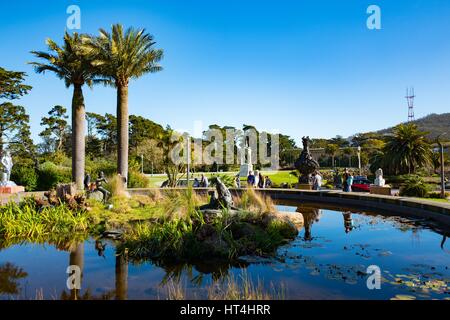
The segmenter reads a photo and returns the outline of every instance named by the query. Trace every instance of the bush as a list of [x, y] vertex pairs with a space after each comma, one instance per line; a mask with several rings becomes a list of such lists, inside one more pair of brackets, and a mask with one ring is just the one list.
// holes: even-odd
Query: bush
[[411, 176], [406, 179], [404, 184], [400, 189], [400, 196], [420, 197], [422, 198], [427, 196], [427, 195], [431, 190], [431, 189], [430, 185], [426, 184], [423, 178], [418, 176]]
[[147, 188], [150, 186], [150, 182], [148, 178], [143, 174], [134, 170], [129, 172], [128, 177], [128, 188]]
[[36, 190], [38, 183], [38, 175], [36, 171], [33, 167], [19, 166], [14, 166], [11, 173], [11, 180], [15, 182], [17, 185], [24, 186], [26, 191], [32, 191]]
[[[427, 194], [427, 198], [434, 199], [441, 199], [441, 192], [439, 191], [437, 192], [431, 192]], [[450, 197], [450, 192], [445, 192], [445, 194], [446, 198]]]
[[38, 177], [37, 190], [49, 190], [55, 188], [58, 183], [71, 183], [71, 169], [66, 167], [60, 167], [51, 162], [46, 162], [41, 164], [38, 171]]

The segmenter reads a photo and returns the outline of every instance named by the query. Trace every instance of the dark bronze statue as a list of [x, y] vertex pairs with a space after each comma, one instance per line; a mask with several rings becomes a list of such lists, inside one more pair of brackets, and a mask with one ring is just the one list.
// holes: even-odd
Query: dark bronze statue
[[302, 137], [303, 148], [302, 152], [299, 157], [295, 163], [295, 168], [300, 172], [299, 183], [302, 184], [311, 184], [311, 174], [317, 170], [320, 167], [317, 161], [311, 156], [309, 148], [310, 138], [308, 137]]

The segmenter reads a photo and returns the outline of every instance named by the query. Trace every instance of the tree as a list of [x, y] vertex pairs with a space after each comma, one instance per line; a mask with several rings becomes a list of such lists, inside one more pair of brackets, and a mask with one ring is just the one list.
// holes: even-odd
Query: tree
[[112, 26], [112, 32], [110, 33], [100, 28], [100, 37], [87, 37], [85, 40], [85, 47], [87, 51], [94, 58], [93, 65], [100, 68], [100, 73], [105, 79], [105, 83], [112, 85], [117, 89], [118, 156], [118, 173], [127, 179], [128, 173], [128, 149], [129, 139], [128, 92], [129, 81], [133, 78], [138, 78], [147, 73], [154, 73], [162, 70], [162, 67], [157, 64], [162, 58], [164, 51], [154, 48], [155, 43], [152, 36], [146, 33], [144, 29], [137, 30], [133, 28], [129, 28], [124, 32], [122, 25], [117, 24]]
[[114, 153], [118, 141], [117, 136], [117, 119], [113, 114], [106, 113], [103, 117], [99, 118], [97, 126], [97, 131], [100, 136], [103, 143], [104, 151], [106, 155], [110, 155], [110, 154]]
[[343, 154], [347, 156], [348, 160], [348, 166], [351, 167], [351, 158], [354, 153], [354, 152], [353, 148], [349, 147], [345, 147], [343, 150]]
[[48, 141], [53, 142], [53, 150], [60, 152], [63, 150], [64, 145], [67, 134], [67, 121], [68, 117], [66, 113], [68, 111], [62, 106], [57, 105], [52, 108], [48, 113], [49, 117], [43, 117], [41, 121], [41, 125], [45, 128], [39, 135]]
[[0, 153], [2, 153], [5, 144], [8, 144], [8, 148], [10, 149], [12, 156], [21, 161], [25, 163], [27, 159], [33, 160], [34, 163], [36, 159], [35, 148], [33, 142], [30, 136], [29, 117], [26, 113], [24, 107], [15, 105], [9, 102], [0, 104]]
[[129, 120], [129, 127], [130, 135], [129, 133], [130, 143], [130, 149], [133, 149], [135, 154], [139, 153], [138, 152], [138, 148], [143, 141], [150, 139], [161, 139], [165, 132], [162, 126], [150, 120], [140, 116], [130, 115]]
[[23, 84], [24, 79], [27, 73], [21, 72], [17, 72], [5, 70], [4, 68], [0, 67], [0, 99], [7, 99], [11, 100], [16, 99], [28, 93], [32, 88], [31, 86]]
[[383, 157], [382, 166], [385, 171], [391, 174], [413, 174], [418, 168], [429, 167], [432, 163], [432, 153], [430, 145], [425, 138], [428, 133], [426, 132], [419, 131], [417, 125], [408, 123], [409, 124], [401, 124], [393, 129], [393, 134], [386, 137], [386, 143], [383, 149], [384, 159]]
[[339, 150], [339, 149], [338, 145], [330, 143], [331, 144], [326, 145], [325, 149], [325, 153], [329, 156], [331, 157], [332, 161], [332, 167], [336, 166], [335, 165], [335, 157]]
[[31, 51], [35, 56], [45, 61], [47, 63], [31, 62], [34, 66], [37, 73], [44, 73], [49, 70], [65, 82], [66, 87], [73, 86], [72, 111], [72, 179], [76, 184], [79, 189], [83, 188], [83, 184], [85, 167], [85, 106], [82, 88], [85, 84], [91, 87], [96, 79], [95, 74], [95, 70], [88, 55], [87, 56], [82, 48], [81, 36], [76, 33], [70, 34], [66, 32], [64, 36], [64, 42], [62, 47], [58, 46], [53, 40], [49, 39], [47, 41], [48, 48], [51, 53], [36, 51]]

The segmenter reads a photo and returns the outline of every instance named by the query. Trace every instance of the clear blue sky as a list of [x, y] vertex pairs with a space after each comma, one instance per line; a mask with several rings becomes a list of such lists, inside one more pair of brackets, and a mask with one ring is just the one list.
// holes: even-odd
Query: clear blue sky
[[[30, 50], [46, 50], [44, 41], [48, 37], [60, 42], [66, 26], [66, 8], [74, 3], [81, 7], [82, 32], [96, 34], [99, 27], [109, 28], [112, 23], [120, 22], [126, 26], [144, 27], [155, 36], [157, 46], [164, 49], [163, 72], [146, 76], [130, 83], [130, 113], [145, 116], [163, 125], [170, 124], [173, 128], [193, 130], [194, 121], [201, 120], [206, 125], [212, 124], [241, 126], [244, 122], [266, 130], [278, 130], [299, 140], [302, 135], [317, 137], [347, 136], [357, 132], [380, 129], [407, 120], [407, 109], [404, 97], [407, 85], [416, 87], [416, 118], [432, 113], [449, 112], [450, 88], [450, 0], [371, 1], [359, 0], [331, 1], [317, 0], [275, 1], [253, 0], [189, 0], [177, 1], [159, 0], [125, 1], [49, 0], [39, 1], [0, 1], [0, 36], [2, 43], [0, 54], [0, 65], [8, 69], [27, 71], [29, 83], [34, 87], [31, 93], [16, 103], [24, 105], [31, 116], [33, 137], [38, 136], [40, 119], [53, 105], [60, 104], [70, 108], [72, 92], [52, 74], [37, 75], [26, 62], [33, 60]], [[115, 113], [115, 89], [100, 87], [85, 89], [86, 107], [88, 111], [100, 113]], [[371, 4], [380, 5], [382, 12], [382, 30], [367, 30], [366, 25], [366, 9]]]

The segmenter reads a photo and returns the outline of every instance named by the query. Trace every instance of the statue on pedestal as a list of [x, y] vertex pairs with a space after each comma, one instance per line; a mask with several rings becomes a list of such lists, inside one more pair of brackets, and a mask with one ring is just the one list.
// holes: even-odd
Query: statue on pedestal
[[248, 139], [246, 139], [245, 147], [243, 148], [244, 150], [241, 149], [241, 156], [240, 177], [246, 177], [249, 175], [250, 171], [253, 171], [252, 158], [252, 151], [250, 147], [249, 146]]
[[317, 170], [320, 167], [318, 162], [311, 156], [309, 148], [309, 144], [311, 141], [309, 137], [302, 137], [303, 148], [302, 152], [298, 158], [295, 163], [295, 168], [299, 171], [300, 175], [299, 180], [299, 184], [311, 184], [311, 174]]
[[385, 185], [385, 179], [383, 177], [383, 170], [380, 168], [375, 172], [376, 178], [374, 182], [374, 185], [380, 187], [384, 187]]
[[5, 151], [2, 156], [0, 160], [2, 166], [1, 173], [1, 186], [15, 186], [15, 183], [10, 180], [13, 164], [12, 158], [9, 151]]

